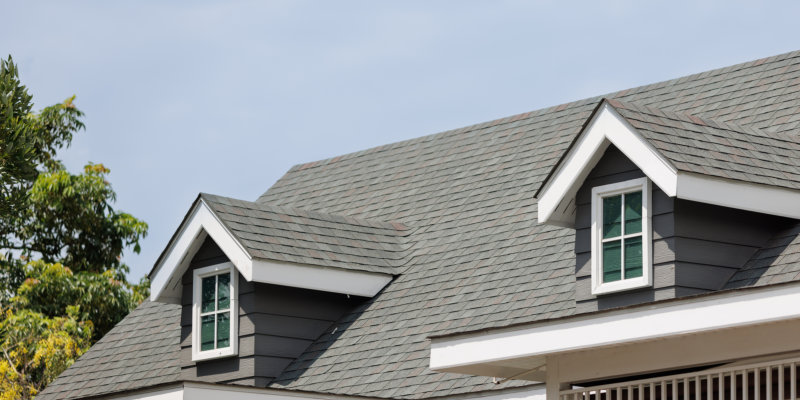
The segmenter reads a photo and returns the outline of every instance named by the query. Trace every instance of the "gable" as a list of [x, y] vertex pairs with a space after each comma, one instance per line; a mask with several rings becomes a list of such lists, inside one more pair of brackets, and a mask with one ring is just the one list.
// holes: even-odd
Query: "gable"
[[[800, 146], [789, 138], [776, 134], [769, 135], [691, 116], [683, 116], [642, 106], [603, 99], [569, 149], [550, 173], [538, 192], [539, 203], [538, 222], [573, 228], [575, 221], [575, 193], [608, 147], [613, 144], [668, 196], [738, 209], [792, 218], [800, 220], [800, 208], [796, 207], [800, 200], [800, 156], [786, 152], [785, 145], [800, 151]], [[748, 173], [740, 172], [748, 164], [753, 164]], [[778, 186], [772, 176], [783, 177]]]
[[400, 224], [365, 222], [333, 216], [326, 216], [282, 209], [278, 210], [248, 202], [201, 194], [196, 201], [150, 274], [152, 300], [176, 303], [180, 301], [180, 276], [187, 270], [190, 261], [206, 238], [211, 238], [236, 268], [245, 280], [360, 296], [371, 297], [384, 287], [403, 264], [406, 246], [404, 238], [408, 233], [407, 228]]

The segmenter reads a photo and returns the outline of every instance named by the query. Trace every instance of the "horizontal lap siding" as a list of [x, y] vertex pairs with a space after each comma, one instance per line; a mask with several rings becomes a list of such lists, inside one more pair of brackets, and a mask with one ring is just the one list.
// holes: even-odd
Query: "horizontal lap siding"
[[687, 291], [677, 285], [675, 278], [675, 250], [673, 244], [675, 232], [674, 217], [674, 201], [653, 183], [651, 197], [652, 204], [653, 252], [653, 287], [599, 296], [591, 295], [591, 191], [593, 187], [645, 177], [643, 172], [615, 147], [611, 145], [576, 193], [576, 240], [575, 245], [576, 267], [576, 303], [578, 312], [588, 312], [672, 298]]
[[212, 240], [207, 239], [191, 263], [189, 269], [183, 276], [181, 356], [182, 379], [229, 383], [257, 386], [265, 386], [276, 377], [315, 340], [322, 335], [328, 333], [332, 324], [346, 312], [361, 303], [364, 299], [344, 295], [250, 282], [239, 276], [239, 355], [235, 357], [205, 361], [197, 363], [191, 361], [192, 269], [228, 261], [225, 256]]
[[675, 203], [675, 241], [677, 265], [676, 280], [681, 286], [703, 289], [717, 290], [722, 288], [734, 273], [746, 263], [776, 233], [786, 228], [791, 221], [787, 219], [773, 216], [679, 199]]
[[591, 189], [596, 186], [620, 182], [645, 176], [643, 172], [612, 144], [576, 193], [575, 253], [576, 261], [576, 303], [579, 312], [587, 312], [701, 293], [720, 289], [734, 273], [746, 263], [758, 249], [762, 247], [771, 236], [787, 226], [791, 221], [781, 218], [695, 202], [671, 198], [653, 183], [652, 188], [653, 287], [593, 297], [591, 290]]

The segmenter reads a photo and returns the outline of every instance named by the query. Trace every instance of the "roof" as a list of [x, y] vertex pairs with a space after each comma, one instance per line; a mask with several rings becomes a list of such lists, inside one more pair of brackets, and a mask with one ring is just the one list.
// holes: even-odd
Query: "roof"
[[327, 213], [303, 210], [289, 207], [281, 207], [201, 193], [200, 198], [205, 201], [224, 225], [252, 257], [263, 259], [381, 273], [398, 274], [407, 261], [408, 237], [413, 230], [399, 222], [383, 222]]
[[683, 171], [746, 182], [800, 190], [800, 143], [795, 136], [781, 132], [771, 132], [753, 127], [741, 126], [732, 122], [723, 122], [682, 112], [672, 112], [612, 99], [607, 102], [679, 170]]
[[181, 309], [179, 305], [157, 303], [146, 301], [113, 328], [42, 392], [35, 397], [40, 400], [55, 399], [70, 399], [157, 385], [175, 381], [180, 377], [180, 359], [176, 356], [179, 349], [180, 333], [179, 321]]
[[[408, 260], [402, 273], [379, 294], [337, 322], [336, 335], [324, 335], [288, 367], [270, 387], [317, 392], [401, 399], [418, 399], [484, 391], [523, 383], [513, 381], [497, 386], [488, 378], [432, 372], [428, 368], [429, 336], [534, 322], [575, 314], [574, 231], [536, 223], [537, 203], [533, 196], [603, 97], [596, 97], [294, 167], [257, 200], [258, 204], [383, 221], [399, 221], [415, 229], [409, 237]], [[739, 167], [736, 150], [759, 161], [762, 154], [740, 148], [745, 145], [755, 147], [759, 140], [777, 140], [770, 135], [794, 135], [800, 122], [800, 52], [794, 52], [602, 96], [638, 106], [622, 107], [644, 129], [652, 129], [654, 138], [685, 123], [694, 131], [701, 128], [708, 147], [714, 146], [721, 155], [707, 162], [727, 174]], [[775, 238], [775, 247], [758, 253], [747, 269], [750, 275], [734, 277], [743, 287], [769, 284], [774, 276], [797, 280], [797, 275], [776, 273], [797, 268], [788, 251], [795, 251], [800, 245], [781, 246], [785, 241], [796, 241], [796, 230]], [[687, 168], [707, 167], [688, 150], [685, 155], [675, 151], [673, 162], [684, 162]], [[676, 150], [675, 143], [663, 137], [664, 152]], [[728, 143], [716, 137], [722, 133], [745, 143]], [[759, 179], [775, 179], [763, 164]], [[95, 391], [111, 390], [116, 381], [108, 381]], [[89, 368], [89, 362], [71, 367]], [[164, 345], [174, 350], [177, 359], [177, 345]], [[59, 385], [46, 389], [53, 394]], [[165, 320], [178, 317], [162, 314]]]

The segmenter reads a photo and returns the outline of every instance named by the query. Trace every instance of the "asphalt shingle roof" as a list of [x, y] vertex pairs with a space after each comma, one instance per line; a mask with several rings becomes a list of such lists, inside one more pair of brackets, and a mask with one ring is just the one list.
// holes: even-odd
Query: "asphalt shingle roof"
[[680, 112], [665, 111], [632, 103], [615, 100], [607, 101], [642, 135], [679, 170], [683, 171], [752, 183], [783, 187], [791, 189], [800, 189], [800, 143], [795, 136], [781, 132], [769, 132], [757, 128], [741, 126], [731, 122], [719, 122], [712, 119]]
[[180, 318], [181, 306], [146, 301], [127, 316], [94, 345], [41, 393], [36, 396], [36, 400], [63, 399], [71, 399], [104, 394], [176, 381], [179, 377], [180, 369], [179, 364]]
[[[790, 168], [773, 177], [774, 165], [767, 165], [762, 150], [780, 136], [795, 135], [800, 124], [800, 51], [786, 54], [597, 97], [293, 167], [256, 202], [262, 205], [353, 217], [364, 220], [397, 221], [414, 228], [406, 248], [408, 260], [401, 275], [375, 297], [337, 322], [336, 335], [323, 335], [283, 373], [270, 387], [317, 392], [403, 399], [416, 399], [478, 392], [522, 383], [491, 384], [490, 378], [439, 373], [428, 370], [428, 336], [538, 321], [575, 314], [574, 231], [536, 224], [537, 205], [533, 195], [603, 97], [638, 105], [623, 108], [643, 131], [652, 132], [654, 141], [679, 165], [729, 177], [744, 164], [747, 172], [771, 184], [795, 185], [792, 155], [777, 153]], [[796, 279], [797, 230], [775, 238], [774, 248], [762, 250], [732, 282], [741, 286], [766, 284], [778, 279]], [[683, 139], [676, 126], [703, 136], [700, 144], [720, 154], [700, 161], [694, 153], [678, 154], [673, 140]], [[178, 315], [160, 312], [161, 323], [174, 325], [174, 341], [157, 350], [178, 357]], [[83, 358], [65, 373], [66, 379], [96, 366]], [[95, 392], [115, 390], [119, 378], [93, 383]], [[133, 313], [123, 324], [141, 324]], [[154, 383], [147, 380], [138, 380], [140, 388]], [[227, 214], [237, 215], [235, 209], [219, 208]], [[126, 352], [123, 357], [137, 357], [137, 352]], [[51, 388], [60, 388], [66, 383], [56, 382]], [[660, 131], [675, 133], [667, 138]]]
[[286, 207], [281, 207], [206, 194], [199, 195], [252, 257], [256, 258], [330, 267], [393, 274], [398, 274], [408, 260], [408, 237], [413, 230], [400, 222], [384, 222]]

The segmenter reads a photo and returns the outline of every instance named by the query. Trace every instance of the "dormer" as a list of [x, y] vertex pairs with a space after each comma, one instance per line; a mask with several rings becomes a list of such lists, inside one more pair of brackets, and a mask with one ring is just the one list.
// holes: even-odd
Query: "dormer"
[[249, 202], [205, 194], [200, 194], [151, 273], [152, 286], [151, 300], [182, 304], [181, 328], [181, 374], [184, 379], [263, 386], [276, 377], [322, 335], [331, 334], [331, 326], [348, 312], [352, 312], [387, 285], [405, 264], [407, 255], [407, 237], [411, 231], [404, 224], [375, 221]]
[[689, 295], [722, 289], [730, 278], [774, 235], [800, 216], [800, 159], [794, 157], [800, 149], [794, 138], [693, 116], [610, 100], [602, 100], [568, 150], [552, 170], [537, 194], [539, 223], [575, 228], [576, 301], [579, 311], [585, 312]]

